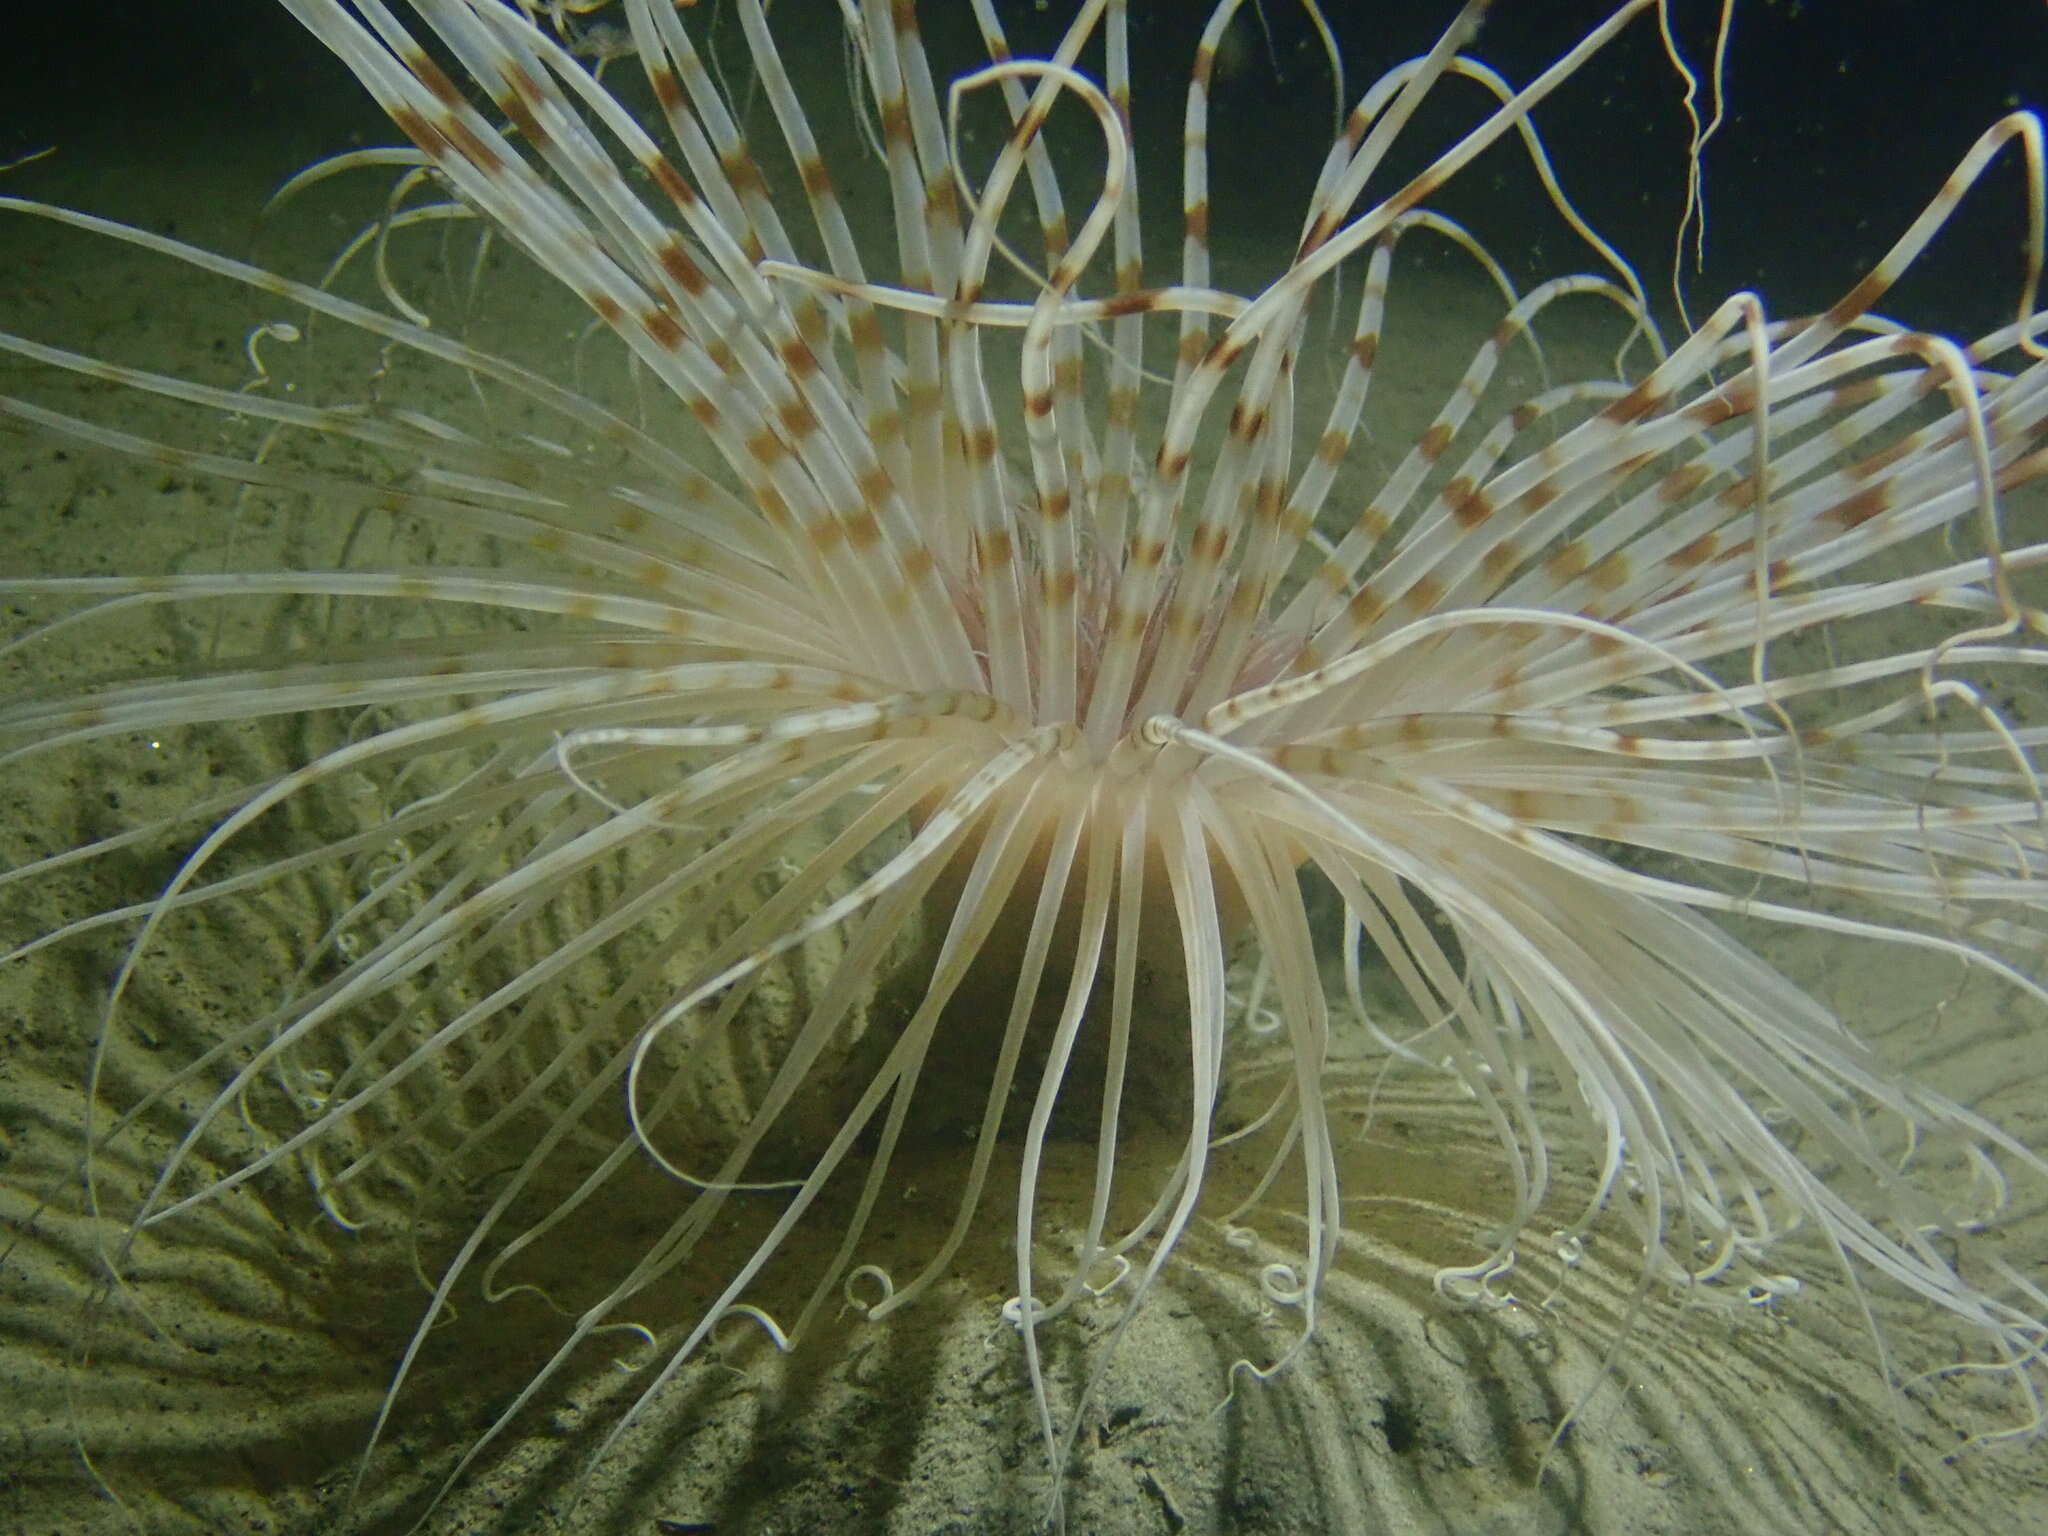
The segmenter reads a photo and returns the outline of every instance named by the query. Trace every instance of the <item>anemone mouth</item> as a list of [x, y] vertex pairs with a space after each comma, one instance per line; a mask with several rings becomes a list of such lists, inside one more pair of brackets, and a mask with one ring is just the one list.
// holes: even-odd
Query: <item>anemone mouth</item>
[[[369, 5], [290, 0], [410, 137], [396, 197], [319, 281], [298, 282], [140, 230], [9, 198], [7, 216], [104, 240], [276, 305], [227, 383], [112, 362], [8, 332], [0, 347], [50, 392], [0, 404], [45, 440], [236, 486], [228, 517], [278, 521], [277, 568], [240, 570], [233, 549], [180, 572], [0, 580], [19, 602], [56, 604], [7, 654], [33, 658], [170, 609], [171, 666], [36, 687], [0, 705], [0, 765], [28, 777], [138, 738], [203, 742], [222, 768], [0, 875], [31, 895], [85, 872], [110, 882], [7, 954], [19, 963], [108, 937], [89, 1077], [71, 1110], [82, 1194], [31, 1248], [98, 1291], [96, 1330], [144, 1291], [231, 1293], [237, 1340], [288, 1337], [325, 1391], [308, 1421], [366, 1427], [353, 1509], [397, 1519], [406, 1404], [447, 1390], [477, 1408], [405, 1517], [460, 1523], [482, 1473], [536, 1459], [611, 1513], [654, 1511], [635, 1466], [712, 1405], [723, 1364], [824, 1336], [835, 1412], [858, 1416], [860, 1341], [931, 1331], [949, 1384], [995, 1369], [1015, 1394], [996, 1439], [1044, 1477], [990, 1477], [1028, 1524], [1060, 1516], [1075, 1465], [1122, 1467], [1123, 1383], [1184, 1404], [1201, 1393], [1139, 1342], [1208, 1332], [1213, 1396], [1244, 1405], [1252, 1379], [1301, 1378], [1319, 1448], [1370, 1422], [1398, 1460], [1435, 1404], [1446, 1455], [1504, 1455], [1546, 1501], [1553, 1468], [1594, 1476], [1566, 1433], [1624, 1362], [1716, 1376], [1690, 1317], [1734, 1318], [1753, 1354], [1717, 1377], [1733, 1424], [1776, 1320], [1817, 1274], [1841, 1276], [1798, 1359], [1832, 1391], [1827, 1342], [1860, 1341], [1879, 1369], [1851, 1417], [1933, 1445], [1892, 1354], [1914, 1306], [1970, 1341], [1927, 1349], [1978, 1440], [2036, 1431], [2048, 1299], [1996, 1242], [2019, 1181], [2048, 1174], [2022, 1128], [1904, 1076], [1784, 948], [1786, 934], [1954, 969], [1913, 1010], [1936, 1024], [1977, 1005], [2035, 1020], [2047, 860], [2036, 728], [1996, 688], [2042, 664], [2041, 543], [2011, 499], [2048, 471], [2048, 398], [2035, 304], [2044, 154], [2032, 116], [1997, 121], [1872, 273], [1823, 315], [1785, 322], [1738, 294], [1666, 347], [1634, 270], [1589, 232], [1548, 169], [1530, 116], [1650, 2], [1632, 0], [1518, 88], [1463, 53], [1481, 4], [1354, 100], [1272, 282], [1238, 297], [1209, 279], [1208, 109], [1226, 4], [1190, 51], [1178, 271], [1145, 277], [1125, 8], [1086, 4], [1039, 61], [988, 35], [989, 65], [946, 92], [903, 5], [848, 23], [851, 122], [873, 128], [888, 238], [855, 242], [785, 34], [741, 3], [738, 40], [760, 102], [751, 121], [705, 31], [652, 0], [623, 5], [645, 91], [595, 82], [560, 17], [479, 0], [422, 0], [416, 24]], [[1965, 346], [1870, 313], [2001, 155], [2021, 164], [2033, 216], [2020, 318]], [[1398, 249], [1427, 239], [1474, 259], [1498, 311], [1408, 429], [1372, 432]], [[1600, 271], [1520, 288], [1432, 199], [1490, 144], [1523, 146], [1550, 210]], [[515, 247], [581, 326], [565, 383], [558, 335], [499, 351], [418, 306], [445, 276], [449, 227]], [[1318, 1497], [1334, 1528], [1364, 1528], [1432, 1486], [1340, 1455]], [[1428, 96], [1470, 85], [1476, 124], [1400, 180], [1386, 158]], [[1577, 304], [1609, 317], [1623, 356], [1560, 380], [1548, 331]], [[327, 1276], [345, 1242], [262, 1236], [279, 1210], [362, 1231], [363, 1280]], [[517, 1316], [534, 1344], [465, 1386], [482, 1318]], [[323, 1326], [394, 1337], [375, 1393]], [[1494, 1438], [1452, 1399], [1460, 1373], [1502, 1385]], [[1058, 148], [1080, 144], [1102, 173], [1068, 221]], [[424, 1300], [392, 1331], [359, 1295], [411, 1277]], [[316, 333], [360, 370], [284, 367]], [[970, 102], [993, 112], [983, 158], [961, 149]], [[109, 874], [142, 849], [154, 864], [142, 893]], [[1850, 1489], [1872, 1466], [1852, 1450], [1827, 1475]], [[117, 1346], [117, 1387], [157, 1357]]]

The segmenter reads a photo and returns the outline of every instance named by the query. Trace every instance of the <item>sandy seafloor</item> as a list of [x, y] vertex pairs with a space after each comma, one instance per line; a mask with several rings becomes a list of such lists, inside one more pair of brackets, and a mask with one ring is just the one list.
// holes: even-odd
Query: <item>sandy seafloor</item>
[[[1805, 1290], [1768, 1308], [1649, 1306], [1619, 1354], [1607, 1356], [1633, 1271], [1599, 1242], [1573, 1274], [1533, 1251], [1508, 1308], [1461, 1313], [1431, 1293], [1430, 1266], [1466, 1258], [1502, 1187], [1485, 1128], [1438, 1086], [1395, 1078], [1368, 1125], [1359, 1094], [1344, 1113], [1350, 1237], [1309, 1347], [1271, 1383], [1244, 1381], [1223, 1408], [1233, 1361], [1273, 1359], [1300, 1320], [1258, 1296], [1256, 1268], [1298, 1240], [1283, 1195], [1247, 1218], [1248, 1246], [1201, 1222], [1127, 1334], [1083, 1423], [1069, 1469], [1068, 1528], [1080, 1532], [1666, 1532], [2028, 1530], [2048, 1525], [2048, 1480], [2037, 1448], [1986, 1452], [1943, 1467], [1941, 1452], [2011, 1411], [1992, 1383], [1951, 1382], [1927, 1413], [1920, 1395], [1889, 1404], [1838, 1274], [1812, 1249], [1795, 1250]], [[422, 1296], [397, 1244], [340, 1232], [285, 1178], [193, 1215], [137, 1254], [135, 1296], [159, 1331], [120, 1306], [99, 1313], [89, 1363], [78, 1365], [93, 1242], [66, 1178], [97, 1001], [115, 949], [102, 939], [0, 970], [0, 1534], [42, 1536], [128, 1528], [85, 1470], [81, 1445], [145, 1530], [309, 1535], [336, 1528], [340, 1495]], [[783, 1359], [735, 1324], [584, 1481], [582, 1468], [631, 1380], [600, 1360], [549, 1395], [467, 1475], [426, 1528], [454, 1532], [1024, 1532], [1038, 1527], [1047, 1482], [1014, 1334], [996, 1315], [1009, 1272], [1000, 1194], [951, 1282], [885, 1325], [833, 1319]], [[249, 249], [250, 213], [284, 173], [348, 139], [348, 112], [292, 113], [290, 80], [271, 81], [273, 134], [192, 122], [113, 125], [7, 177], [4, 191], [93, 209], [236, 253]], [[1772, 956], [1918, 1075], [2038, 1145], [2048, 1136], [2038, 1018], [1927, 963], [1806, 937]], [[11, 433], [0, 435], [0, 557], [10, 570], [77, 573], [205, 568], [235, 512], [219, 487]], [[102, 243], [8, 223], [0, 324], [39, 338], [233, 381], [249, 328], [276, 312]], [[422, 1383], [400, 1401], [359, 1503], [361, 1528], [391, 1531], [533, 1368], [543, 1309], [474, 1300], [431, 1343]], [[219, 732], [208, 756], [119, 738], [0, 779], [0, 833], [9, 865], [169, 809], [261, 747]], [[259, 1003], [296, 930], [290, 913], [261, 910], [193, 936], [138, 1002], [110, 1077], [119, 1087], [206, 1041], [210, 1022]], [[9, 690], [167, 660], [177, 640], [146, 610], [95, 625], [90, 644], [5, 661]], [[1380, 402], [1387, 442], [1441, 399], [1469, 347], [1475, 299], [1467, 281], [1410, 289], [1415, 309], [1460, 338]], [[164, 868], [140, 860], [7, 892], [7, 942], [61, 913], [148, 895]], [[362, 202], [311, 197], [264, 228], [261, 258], [303, 275], [358, 225]], [[1951, 1358], [1946, 1325], [1879, 1293], [1877, 1311], [1905, 1370]], [[907, 1180], [885, 1225], [899, 1263], [936, 1241], [951, 1208]], [[1115, 1292], [1047, 1332], [1057, 1387], [1116, 1324]], [[2036, 1263], [2048, 1230], [2036, 1188], [2023, 1187], [2006, 1251]], [[1087, 1160], [1070, 1146], [1048, 1168], [1048, 1205], [1084, 1197]], [[621, 1210], [612, 1237], [624, 1255], [647, 1213]], [[823, 1261], [837, 1233], [824, 1225], [795, 1254]], [[152, 431], [148, 405], [97, 416]], [[932, 1150], [922, 1183], [942, 1189], [949, 1152]], [[1545, 1459], [1553, 1426], [1576, 1405], [1576, 1425]], [[570, 1266], [608, 1262], [602, 1233]], [[144, 1129], [159, 1156], [172, 1114]]]

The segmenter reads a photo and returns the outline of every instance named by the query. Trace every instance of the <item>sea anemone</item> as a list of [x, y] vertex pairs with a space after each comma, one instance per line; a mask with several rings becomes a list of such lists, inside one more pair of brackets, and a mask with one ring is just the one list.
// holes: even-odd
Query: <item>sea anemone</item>
[[[844, 89], [796, 43], [820, 19], [739, 0], [711, 31], [658, 0], [623, 0], [596, 47], [589, 7], [418, 0], [410, 27], [375, 0], [285, 0], [410, 141], [315, 167], [284, 207], [379, 166], [400, 180], [328, 271], [304, 282], [146, 230], [12, 198], [6, 215], [118, 242], [273, 306], [227, 372], [139, 367], [12, 333], [0, 345], [44, 390], [0, 402], [32, 434], [233, 489], [195, 569], [0, 579], [16, 605], [54, 605], [7, 648], [31, 681], [0, 706], [10, 768], [193, 742], [210, 770], [176, 800], [27, 858], [0, 882], [60, 895], [97, 869], [155, 884], [32, 930], [12, 959], [119, 933], [80, 1100], [77, 1210], [107, 1306], [165, 1268], [184, 1229], [298, 1173], [343, 1230], [403, 1209], [426, 1297], [372, 1413], [370, 1467], [441, 1327], [465, 1304], [525, 1294], [554, 1342], [437, 1473], [444, 1493], [604, 1349], [628, 1351], [628, 1395], [584, 1447], [596, 1463], [738, 1325], [792, 1348], [846, 1307], [878, 1325], [994, 1248], [1008, 1268], [984, 1315], [1015, 1341], [1057, 1520], [1067, 1470], [1121, 1339], [1202, 1227], [1239, 1249], [1294, 1342], [1226, 1367], [1219, 1398], [1297, 1358], [1343, 1254], [1360, 1086], [1396, 1066], [1449, 1074], [1495, 1142], [1506, 1193], [1473, 1250], [1432, 1266], [1444, 1305], [1498, 1311], [1533, 1249], [1576, 1271], [1590, 1242], [1627, 1258], [1613, 1344], [1658, 1296], [1770, 1303], [1831, 1274], [1864, 1317], [1878, 1373], [1903, 1383], [1879, 1310], [1905, 1296], [1963, 1340], [1938, 1368], [2010, 1389], [2014, 1411], [1976, 1439], [2036, 1430], [2048, 1294], [1984, 1238], [2043, 1158], [1983, 1112], [1910, 1081], [1767, 948], [1780, 933], [1917, 957], [2038, 1024], [2048, 814], [2015, 684], [2048, 658], [2026, 584], [2048, 559], [2007, 507], [2048, 465], [2040, 123], [2022, 111], [1995, 122], [1867, 276], [1823, 313], [1785, 321], [1738, 292], [1668, 346], [1636, 272], [1585, 224], [1552, 174], [1531, 113], [1657, 3], [1629, 0], [1519, 87], [1468, 55], [1484, 0], [1344, 107], [1281, 272], [1241, 293], [1211, 276], [1208, 100], [1237, 4], [1208, 19], [1183, 103], [1178, 264], [1146, 257], [1126, 8], [1091, 0], [1031, 59], [976, 0], [983, 66], [943, 83], [908, 4], [843, 5]], [[2029, 218], [2015, 319], [1965, 345], [1874, 312], [1991, 164], [2021, 165]], [[1471, 265], [1497, 297], [1497, 323], [1409, 441], [1372, 426], [1406, 254], [1423, 243]], [[1521, 285], [1438, 203], [1487, 150], [1519, 156], [1592, 270]], [[81, 677], [89, 636], [162, 609], [185, 615], [159, 660]], [[1611, 316], [1611, 362], [1561, 373], [1558, 316]], [[1058, 1319], [1107, 1303], [1110, 1322], [1078, 1368], [1054, 1360]], [[221, 967], [167, 1049], [156, 1018], [200, 956]], [[1418, 150], [1415, 123], [1452, 91], [1481, 103], [1464, 130]], [[1241, 1213], [1280, 1203], [1292, 1237], [1253, 1241]], [[187, 427], [136, 426], [113, 401], [147, 397]], [[596, 1231], [631, 1245], [623, 1265], [581, 1263]], [[899, 1237], [910, 1186], [941, 1212]]]

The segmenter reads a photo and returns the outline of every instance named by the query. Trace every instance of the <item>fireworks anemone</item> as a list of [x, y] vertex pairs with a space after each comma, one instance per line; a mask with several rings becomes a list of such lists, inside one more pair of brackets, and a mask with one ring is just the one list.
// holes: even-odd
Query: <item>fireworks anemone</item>
[[[1921, 953], [2037, 1012], [2048, 837], [2032, 727], [1984, 679], [2032, 676], [2048, 621], [2022, 594], [2048, 545], [2012, 537], [2006, 499], [2048, 468], [2048, 370], [2041, 348], [2042, 131], [2024, 112], [1995, 123], [1873, 271], [1824, 314], [1785, 321], [1738, 293], [1667, 347], [1634, 272], [1582, 222], [1551, 175], [1531, 113], [1655, 1], [1631, 0], [1520, 88], [1465, 53], [1485, 4], [1466, 4], [1434, 47], [1349, 102], [1280, 275], [1246, 297], [1213, 282], [1208, 249], [1208, 87], [1236, 4], [1216, 7], [1184, 101], [1180, 264], [1164, 286], [1144, 251], [1125, 7], [1089, 0], [1045, 58], [1013, 57], [992, 5], [975, 0], [987, 65], [942, 85], [907, 5], [842, 6], [850, 84], [829, 125], [758, 0], [732, 6], [743, 85], [671, 5], [625, 0], [594, 79], [587, 18], [492, 0], [417, 0], [411, 25], [374, 0], [286, 0], [410, 141], [317, 169], [399, 168], [399, 189], [322, 282], [301, 282], [143, 230], [16, 199], [0, 207], [152, 253], [281, 305], [239, 387], [0, 335], [18, 363], [180, 406], [229, 447], [11, 395], [0, 412], [30, 431], [238, 488], [236, 504], [316, 508], [279, 568], [0, 580], [12, 600], [66, 606], [9, 647], [42, 658], [138, 608], [211, 614], [169, 669], [31, 688], [0, 707], [10, 765], [166, 733], [285, 721], [287, 759], [5, 874], [38, 889], [149, 847], [177, 850], [153, 895], [85, 912], [16, 944], [15, 960], [108, 929], [126, 941], [95, 1026], [80, 1168], [107, 1282], [127, 1287], [141, 1246], [295, 1167], [344, 1227], [391, 1188], [472, 1198], [375, 1415], [374, 1446], [458, 1294], [543, 1291], [564, 1317], [556, 1345], [447, 1471], [449, 1487], [601, 1337], [632, 1331], [648, 1353], [596, 1457], [738, 1317], [788, 1347], [848, 1302], [877, 1323], [929, 1294], [989, 1230], [1008, 1243], [1007, 1301], [1055, 1491], [1111, 1351], [1196, 1226], [1218, 1222], [1217, 1147], [1243, 1137], [1263, 1152], [1248, 1198], [1292, 1187], [1300, 1239], [1258, 1275], [1308, 1340], [1343, 1239], [1343, 1132], [1331, 1106], [1353, 1040], [1456, 1077], [1494, 1134], [1511, 1192], [1478, 1257], [1437, 1270], [1444, 1298], [1487, 1308], [1532, 1240], [1569, 1256], [1594, 1237], [1636, 1259], [1631, 1315], [1654, 1293], [1784, 1295], [1791, 1263], [1930, 1307], [1971, 1341], [1956, 1369], [2007, 1383], [2031, 1432], [2048, 1296], [1979, 1240], [2041, 1157], [1986, 1116], [1910, 1082], [1743, 936], [1777, 929]], [[1356, 471], [1399, 243], [1463, 250], [1500, 293], [1500, 319], [1430, 423], [1366, 484]], [[2029, 263], [2016, 321], [1965, 346], [1879, 318], [1874, 308], [1999, 155], [2027, 174]], [[151, 968], [233, 911], [293, 912], [280, 962], [195, 1049], [138, 1082], [124, 1055]], [[1476, 157], [1518, 144], [1596, 269], [1519, 288], [1433, 200]], [[515, 259], [546, 275], [585, 330], [549, 368], [492, 350], [486, 313]], [[478, 232], [473, 322], [435, 315], [392, 274], [396, 246]], [[1624, 345], [1608, 374], [1553, 381], [1541, 333], [1571, 308], [1606, 308]], [[1117, 1321], [1061, 1406], [1043, 1352], [1056, 1319], [1109, 1294]], [[928, 1251], [894, 1252], [875, 1212], [941, 1167], [948, 1213]], [[1454, 86], [1488, 102], [1471, 130], [1396, 177], [1422, 103]], [[624, 1272], [579, 1276], [551, 1248], [628, 1208], [643, 1226]], [[1286, 1052], [1256, 1112], [1225, 1109], [1256, 1018]], [[276, 386], [263, 362], [319, 345], [328, 395]], [[887, 203], [889, 239], [864, 240], [846, 213], [849, 185]], [[1078, 1202], [1048, 1192], [1061, 1146], [1086, 1148]], [[832, 1234], [797, 1277], [776, 1270], [815, 1226]], [[1498, 376], [1518, 361], [1539, 379], [1505, 407]], [[1059, 165], [1079, 145], [1095, 166], [1080, 198]], [[1304, 377], [1328, 353], [1341, 371], [1319, 404]], [[244, 616], [280, 602], [291, 621], [259, 634]], [[702, 1296], [658, 1330], [665, 1297]]]

